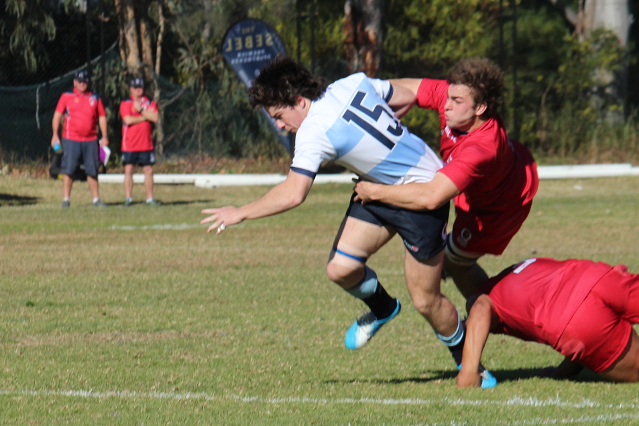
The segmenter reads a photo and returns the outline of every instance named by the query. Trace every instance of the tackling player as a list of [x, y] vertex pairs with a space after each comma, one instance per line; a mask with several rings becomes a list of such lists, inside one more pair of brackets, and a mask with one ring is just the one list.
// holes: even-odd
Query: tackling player
[[465, 297], [472, 295], [488, 278], [484, 270], [476, 262], [484, 254], [501, 255], [528, 215], [538, 186], [536, 165], [530, 152], [522, 144], [509, 138], [498, 113], [503, 85], [502, 71], [487, 59], [473, 58], [459, 62], [448, 75], [446, 80], [420, 79], [391, 80], [396, 93], [390, 101], [400, 116], [405, 114], [416, 102], [420, 107], [439, 111], [441, 130], [440, 155], [446, 164], [430, 182], [395, 186], [379, 185], [367, 182], [358, 183], [355, 190], [358, 195], [355, 199], [365, 202], [380, 201], [408, 209], [417, 210], [432, 209], [454, 199], [456, 218], [452, 230], [447, 239], [444, 269]]
[[[479, 362], [489, 333], [506, 334], [522, 339], [547, 344], [566, 357], [557, 368], [546, 369], [543, 375], [558, 378], [566, 378], [576, 374], [585, 366], [610, 381], [639, 382], [639, 338], [631, 325], [639, 323], [639, 275], [630, 274], [624, 265], [612, 266], [587, 260], [572, 260], [560, 261], [544, 258], [532, 258], [509, 268], [487, 282], [482, 292], [472, 306], [466, 323], [467, 335], [463, 353], [463, 364], [456, 381], [459, 387], [479, 386], [480, 378], [475, 369]], [[472, 297], [468, 300], [469, 306], [476, 297]]]
[[[278, 126], [296, 134], [295, 152], [290, 171], [285, 181], [272, 189], [262, 198], [238, 208], [231, 206], [203, 210], [202, 213], [212, 215], [201, 222], [211, 224], [207, 231], [221, 231], [246, 219], [255, 219], [283, 212], [301, 204], [309, 192], [321, 164], [329, 160], [334, 160], [357, 174], [363, 180], [397, 186], [413, 182], [429, 182], [442, 165], [436, 154], [420, 139], [409, 132], [401, 123], [387, 103], [393, 96], [393, 86], [388, 82], [369, 78], [361, 72], [335, 82], [326, 88], [322, 80], [292, 59], [275, 59], [263, 69], [248, 92], [253, 107], [264, 107], [276, 121]], [[428, 211], [413, 211], [380, 203], [362, 204], [352, 199], [336, 238], [327, 267], [329, 278], [355, 297], [364, 301], [372, 311], [356, 321], [346, 332], [345, 345], [350, 349], [359, 349], [369, 341], [381, 326], [395, 317], [401, 309], [400, 302], [389, 295], [379, 281], [376, 272], [366, 265], [367, 260], [397, 233], [403, 238], [405, 246], [405, 275], [407, 287], [415, 307], [429, 322], [443, 343], [461, 356], [464, 329], [455, 306], [440, 291], [440, 279], [449, 207], [447, 201]], [[484, 386], [495, 386], [489, 372], [482, 372], [486, 378]]]

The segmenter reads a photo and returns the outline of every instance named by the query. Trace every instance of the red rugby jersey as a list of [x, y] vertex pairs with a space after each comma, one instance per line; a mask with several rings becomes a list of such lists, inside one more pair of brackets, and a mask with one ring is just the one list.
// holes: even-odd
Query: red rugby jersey
[[494, 285], [488, 292], [501, 323], [500, 333], [511, 335], [521, 339], [548, 344], [554, 347], [575, 312], [597, 282], [614, 267], [602, 262], [596, 263], [589, 260], [577, 260], [573, 259], [562, 261], [546, 258], [531, 258], [489, 280], [483, 288], [488, 289]]
[[96, 95], [87, 91], [81, 95], [75, 88], [74, 91], [63, 93], [58, 102], [55, 111], [64, 114], [64, 120], [62, 134], [63, 138], [81, 142], [92, 141], [96, 139], [98, 134], [97, 130], [98, 118], [106, 115], [101, 99]]
[[[132, 125], [128, 125], [123, 122], [122, 135], [122, 152], [128, 152], [150, 151], [154, 149], [152, 137], [152, 122], [147, 120]], [[131, 98], [121, 102], [120, 109], [120, 113], [121, 117], [130, 116], [137, 117], [143, 114], [133, 109], [133, 99]], [[146, 96], [142, 96], [141, 103], [144, 108], [153, 111], [158, 111], [156, 102], [149, 100]]]
[[449, 84], [444, 80], [423, 79], [417, 92], [417, 102], [420, 107], [438, 111], [441, 129], [440, 154], [445, 165], [440, 171], [452, 180], [462, 194], [455, 199], [455, 205], [467, 211], [472, 210], [479, 214], [483, 212], [509, 211], [530, 202], [537, 191], [538, 181], [536, 165], [530, 151], [520, 143], [510, 139], [498, 115], [489, 119], [480, 127], [468, 133], [460, 133], [446, 126], [444, 113]]

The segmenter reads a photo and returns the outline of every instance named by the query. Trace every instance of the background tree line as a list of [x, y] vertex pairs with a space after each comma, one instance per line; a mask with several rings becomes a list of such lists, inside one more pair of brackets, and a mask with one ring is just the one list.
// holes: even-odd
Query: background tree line
[[[24, 86], [40, 84], [79, 67], [100, 53], [102, 46], [115, 46], [111, 58], [93, 65], [94, 89], [104, 98], [109, 112], [112, 145], [118, 146], [120, 123], [117, 112], [120, 101], [128, 95], [128, 78], [142, 75], [151, 83], [148, 94], [158, 99], [163, 116], [157, 131], [160, 152], [169, 155], [204, 153], [216, 156], [250, 157], [286, 155], [263, 118], [246, 107], [245, 89], [222, 59], [221, 41], [230, 24], [247, 17], [263, 19], [279, 32], [289, 53], [331, 81], [358, 70], [380, 78], [415, 77], [443, 78], [456, 61], [469, 56], [487, 56], [503, 67], [507, 81], [503, 113], [512, 135], [517, 117], [519, 138], [540, 157], [594, 161], [619, 161], [639, 155], [639, 132], [634, 109], [639, 102], [639, 84], [631, 76], [637, 73], [636, 54], [637, 27], [628, 17], [638, 12], [638, 0], [627, 0], [625, 11], [608, 0], [521, 0], [516, 3], [504, 1], [501, 12], [496, 0], [270, 0], [5, 0], [0, 11], [0, 86]], [[405, 119], [406, 124], [428, 142], [438, 143], [437, 116], [427, 111], [414, 109]], [[513, 34], [513, 11], [517, 11], [517, 33]]]

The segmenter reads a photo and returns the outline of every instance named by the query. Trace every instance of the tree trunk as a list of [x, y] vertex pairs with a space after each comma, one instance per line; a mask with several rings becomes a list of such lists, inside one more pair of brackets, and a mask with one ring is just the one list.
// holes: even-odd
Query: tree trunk
[[115, 0], [117, 14], [119, 18], [120, 36], [119, 42], [121, 58], [126, 62], [129, 73], [134, 75], [138, 75], [141, 63], [140, 58], [138, 33], [136, 24], [134, 4], [133, 0]]
[[153, 80], [153, 73], [154, 67], [152, 50], [152, 37], [148, 14], [149, 5], [147, 1], [137, 2], [138, 7], [136, 11], [136, 16], [139, 23], [139, 38], [141, 42], [142, 58], [145, 78], [148, 82]]
[[573, 26], [581, 37], [587, 38], [593, 29], [601, 28], [613, 31], [619, 39], [621, 47], [626, 47], [628, 43], [629, 30], [633, 21], [629, 6], [631, 0], [579, 0], [577, 13], [560, 0], [549, 0], [562, 14], [565, 20]]
[[347, 0], [345, 4], [345, 20], [344, 29], [346, 58], [348, 66], [349, 72], [364, 72], [370, 77], [374, 77], [379, 69], [380, 63], [380, 53], [382, 41], [382, 33], [381, 10], [383, 4], [383, 0]]
[[626, 47], [628, 43], [629, 30], [633, 20], [630, 14], [628, 1], [610, 0], [586, 0], [584, 6], [584, 29], [587, 36], [592, 29], [598, 28], [602, 28], [613, 31], [618, 36], [621, 47]]

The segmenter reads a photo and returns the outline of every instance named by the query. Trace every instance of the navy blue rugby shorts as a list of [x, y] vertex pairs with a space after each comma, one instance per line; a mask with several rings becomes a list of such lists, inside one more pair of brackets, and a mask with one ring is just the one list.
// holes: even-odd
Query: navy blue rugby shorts
[[88, 176], [95, 177], [98, 175], [98, 170], [100, 165], [99, 150], [99, 144], [97, 139], [92, 141], [85, 142], [81, 142], [63, 138], [61, 140], [63, 149], [62, 166], [61, 173], [67, 175], [74, 175], [80, 164], [84, 165], [85, 172]]
[[149, 151], [133, 151], [129, 152], [123, 151], [122, 154], [122, 160], [123, 164], [132, 164], [141, 166], [154, 165], [155, 163], [155, 158], [154, 149]]
[[389, 226], [395, 229], [402, 239], [407, 249], [415, 259], [422, 261], [433, 258], [445, 248], [447, 223], [449, 215], [449, 203], [435, 210], [429, 211], [414, 211], [379, 202], [371, 202], [363, 205], [359, 202], [354, 201], [355, 194], [353, 194], [346, 216], [352, 217], [379, 226]]

